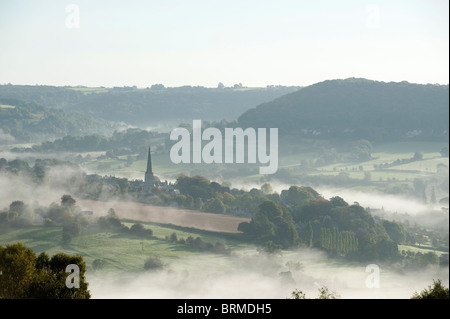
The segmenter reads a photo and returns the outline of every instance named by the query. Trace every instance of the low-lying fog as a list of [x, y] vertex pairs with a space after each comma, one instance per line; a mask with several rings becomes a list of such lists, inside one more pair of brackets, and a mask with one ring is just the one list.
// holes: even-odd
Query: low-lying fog
[[[294, 288], [304, 292], [307, 298], [317, 298], [318, 288], [324, 286], [337, 293], [342, 298], [410, 298], [414, 292], [421, 291], [431, 285], [433, 279], [441, 279], [448, 288], [449, 282], [448, 269], [432, 268], [400, 273], [379, 264], [379, 287], [369, 288], [377, 283], [377, 270], [372, 267], [366, 273], [366, 265], [342, 264], [331, 263], [321, 252], [310, 250], [300, 250], [293, 252], [283, 252], [281, 257], [271, 258], [261, 255], [253, 247], [243, 250], [236, 250], [234, 255], [228, 257], [212, 254], [200, 254], [194, 258], [184, 258], [169, 260], [164, 270], [157, 272], [119, 272], [106, 274], [101, 272], [88, 271], [87, 277], [93, 298], [285, 298], [289, 298]], [[7, 208], [12, 201], [21, 200], [33, 207], [35, 202], [44, 205], [60, 201], [61, 196], [71, 192], [57, 183], [65, 184], [64, 180], [70, 179], [76, 184], [78, 172], [69, 167], [54, 167], [48, 175], [49, 182], [39, 187], [35, 186], [32, 181], [22, 177], [0, 176], [0, 209]], [[383, 208], [387, 211], [420, 215], [430, 208], [417, 202], [397, 196], [358, 192], [349, 190], [320, 187], [315, 189], [325, 198], [340, 196], [349, 203], [358, 202], [361, 206], [376, 209]], [[278, 192], [291, 186], [273, 183], [273, 189]], [[250, 190], [253, 186], [260, 189], [261, 185], [246, 185], [245, 189]], [[106, 213], [106, 207], [104, 211], [94, 213], [99, 214]]]
[[[383, 209], [387, 211], [401, 213], [399, 214], [407, 213], [413, 215], [427, 211], [434, 210], [441, 210], [441, 206], [438, 204], [432, 205], [434, 206], [427, 205], [417, 200], [400, 195], [394, 195], [376, 192], [366, 192], [345, 188], [340, 188], [325, 186], [312, 186], [320, 195], [326, 199], [336, 196], [340, 196], [347, 202], [350, 204], [356, 202], [363, 207], [374, 209]], [[291, 184], [276, 182], [270, 182], [275, 192], [279, 193], [283, 190], [288, 190]], [[254, 188], [260, 189], [261, 185], [255, 184], [247, 184], [243, 183], [235, 184], [233, 182], [232, 187], [241, 188], [247, 190]]]
[[291, 293], [296, 289], [301, 290], [308, 299], [317, 298], [319, 294], [319, 288], [325, 286], [339, 298], [346, 299], [408, 299], [416, 292], [420, 292], [432, 284], [432, 279], [441, 279], [444, 285], [448, 286], [448, 270], [434, 268], [401, 274], [388, 269], [381, 265], [358, 265], [329, 263], [323, 253], [312, 250], [300, 250], [293, 252], [283, 252], [282, 256], [271, 256], [261, 255], [254, 250], [237, 251], [237, 256], [225, 257], [208, 254], [171, 261], [167, 269], [156, 272], [122, 273], [118, 272], [113, 274], [87, 273], [87, 277], [93, 298], [163, 298], [238, 299], [255, 298], [282, 299], [291, 298]]

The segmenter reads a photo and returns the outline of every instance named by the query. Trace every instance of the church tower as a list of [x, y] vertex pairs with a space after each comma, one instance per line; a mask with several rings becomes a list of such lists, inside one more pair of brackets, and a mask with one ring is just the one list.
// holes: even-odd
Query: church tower
[[151, 150], [149, 146], [147, 165], [147, 169], [145, 173], [145, 184], [152, 187], [155, 182], [155, 176], [153, 175], [151, 157]]

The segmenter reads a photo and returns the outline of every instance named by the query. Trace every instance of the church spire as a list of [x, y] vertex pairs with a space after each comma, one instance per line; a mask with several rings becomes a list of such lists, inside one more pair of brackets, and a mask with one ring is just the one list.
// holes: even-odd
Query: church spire
[[154, 182], [154, 178], [152, 170], [151, 153], [151, 149], [149, 145], [148, 157], [147, 164], [147, 169], [145, 175], [145, 183], [147, 184], [152, 183]]
[[152, 169], [151, 154], [151, 149], [149, 145], [148, 157], [147, 166], [147, 173], [149, 173], [153, 174]]

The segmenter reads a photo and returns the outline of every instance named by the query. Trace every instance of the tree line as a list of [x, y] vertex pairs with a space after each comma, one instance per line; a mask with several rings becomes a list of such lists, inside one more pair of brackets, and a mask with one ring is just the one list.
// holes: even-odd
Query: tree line
[[[449, 299], [449, 288], [444, 285], [443, 284], [441, 279], [433, 279], [433, 283], [426, 288], [419, 292], [415, 292], [411, 295], [410, 299]], [[340, 299], [340, 295], [336, 292], [330, 291], [328, 287], [324, 286], [318, 288], [319, 293], [316, 299]], [[299, 289], [295, 289], [291, 294], [290, 299], [307, 299], [305, 293]]]
[[323, 198], [313, 188], [292, 186], [287, 190], [282, 191], [278, 202], [267, 200], [260, 204], [257, 211], [249, 222], [244, 222], [239, 225], [239, 229], [251, 239], [259, 243], [265, 243], [270, 242], [283, 248], [288, 248], [298, 246], [315, 247], [325, 251], [332, 256], [363, 261], [371, 260], [405, 262], [408, 257], [411, 265], [448, 264], [448, 259], [439, 259], [435, 253], [430, 252], [430, 256], [424, 257], [420, 254], [410, 255], [399, 253], [398, 244], [414, 244], [416, 239], [412, 233], [401, 224], [394, 221], [390, 221], [375, 217], [357, 203], [350, 205], [343, 198], [336, 196], [328, 200]]
[[173, 121], [177, 123], [182, 120], [188, 121], [200, 117], [204, 120], [220, 120], [224, 119], [233, 120], [249, 108], [299, 89], [298, 87], [272, 86], [242, 90], [242, 86], [231, 87], [219, 86], [215, 88], [209, 88], [198, 86], [166, 87], [161, 84], [155, 84], [141, 90], [136, 87], [98, 88], [16, 85], [0, 85], [0, 99], [12, 99], [29, 103], [33, 103], [56, 109], [81, 113], [87, 116], [112, 122], [124, 122], [128, 124], [148, 126], [157, 124], [166, 121]]

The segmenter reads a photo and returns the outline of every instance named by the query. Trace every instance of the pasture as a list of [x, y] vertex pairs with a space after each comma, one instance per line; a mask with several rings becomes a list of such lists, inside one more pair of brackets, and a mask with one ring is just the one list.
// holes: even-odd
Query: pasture
[[[220, 256], [220, 254], [197, 249], [181, 243], [168, 241], [165, 237], [175, 233], [178, 239], [185, 239], [190, 236], [194, 238], [199, 237], [206, 243], [214, 244], [220, 242], [231, 248], [236, 248], [244, 246], [238, 239], [199, 230], [167, 226], [150, 223], [143, 223], [145, 228], [150, 228], [153, 232], [153, 237], [144, 239], [129, 233], [121, 233], [104, 231], [93, 226], [86, 228], [68, 244], [62, 241], [62, 227], [32, 226], [9, 231], [0, 231], [0, 246], [20, 242], [30, 248], [38, 254], [44, 251], [51, 256], [59, 252], [63, 252], [72, 255], [82, 255], [89, 271], [94, 271], [93, 262], [100, 259], [104, 264], [102, 271], [139, 271], [143, 270], [145, 260], [150, 256], [157, 256], [166, 264], [188, 257], [196, 258], [202, 254]], [[129, 227], [137, 221], [128, 221], [123, 224]]]

